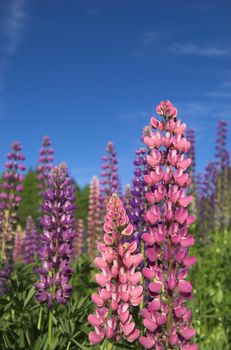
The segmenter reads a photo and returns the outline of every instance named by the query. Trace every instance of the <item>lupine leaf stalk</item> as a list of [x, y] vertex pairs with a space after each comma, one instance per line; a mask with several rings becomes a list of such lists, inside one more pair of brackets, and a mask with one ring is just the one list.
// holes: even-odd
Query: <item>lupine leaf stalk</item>
[[54, 155], [54, 151], [53, 151], [51, 139], [50, 140], [49, 136], [44, 136], [41, 148], [39, 152], [40, 158], [39, 156], [38, 162], [37, 173], [38, 173], [37, 177], [38, 181], [38, 191], [39, 189], [38, 195], [41, 197], [44, 192], [46, 191], [50, 172], [53, 167]]
[[110, 346], [114, 343], [119, 342], [123, 338], [130, 342], [135, 341], [139, 336], [141, 332], [137, 329], [131, 313], [132, 306], [136, 307], [142, 302], [143, 296], [143, 288], [139, 283], [142, 278], [142, 274], [136, 271], [137, 266], [142, 262], [144, 256], [140, 253], [136, 254], [137, 246], [136, 240], [131, 241], [130, 238], [133, 232], [133, 228], [125, 211], [123, 204], [117, 194], [113, 194], [108, 203], [104, 226], [104, 235], [103, 242], [98, 243], [98, 248], [101, 256], [95, 258], [96, 267], [100, 269], [102, 273], [96, 274], [95, 280], [99, 286], [98, 293], [92, 294], [92, 300], [96, 307], [95, 314], [89, 315], [88, 320], [90, 324], [94, 327], [94, 331], [90, 332], [89, 337], [90, 343], [94, 344], [102, 342], [106, 337], [110, 342]]
[[25, 239], [23, 253], [23, 259], [26, 264], [29, 264], [34, 263], [36, 254], [38, 249], [38, 235], [35, 223], [30, 215], [27, 219], [26, 224], [25, 235]]
[[87, 254], [92, 257], [95, 257], [97, 253], [97, 242], [99, 237], [100, 225], [100, 221], [99, 215], [100, 209], [99, 196], [100, 198], [99, 189], [99, 182], [98, 177], [94, 176], [91, 181], [90, 185], [89, 196], [88, 218], [88, 225], [87, 246]]
[[190, 341], [196, 333], [191, 324], [192, 313], [186, 306], [186, 301], [192, 298], [192, 283], [186, 279], [189, 269], [196, 261], [195, 256], [190, 256], [188, 250], [194, 243], [194, 237], [187, 232], [190, 225], [196, 218], [189, 214], [187, 208], [193, 197], [187, 194], [187, 187], [192, 183], [186, 169], [191, 165], [191, 159], [185, 156], [189, 151], [190, 143], [184, 136], [186, 125], [177, 120], [177, 111], [169, 101], [162, 101], [157, 107], [157, 113], [164, 119], [160, 121], [152, 117], [149, 131], [144, 138], [144, 142], [148, 147], [147, 162], [149, 166], [149, 173], [143, 177], [149, 188], [145, 198], [149, 204], [145, 217], [150, 231], [143, 234], [142, 238], [146, 245], [146, 262], [142, 271], [144, 278], [148, 280], [148, 300], [145, 307], [142, 311], [143, 321], [145, 329], [144, 335], [140, 337], [140, 342], [145, 348], [163, 350], [171, 349], [190, 350], [197, 350], [198, 346]]

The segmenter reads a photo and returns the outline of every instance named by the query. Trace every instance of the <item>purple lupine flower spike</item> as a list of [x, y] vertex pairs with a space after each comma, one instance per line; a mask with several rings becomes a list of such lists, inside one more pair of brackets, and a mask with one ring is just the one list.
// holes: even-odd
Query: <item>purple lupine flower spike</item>
[[113, 193], [117, 193], [120, 197], [121, 193], [121, 188], [120, 179], [118, 171], [118, 161], [117, 154], [115, 150], [114, 145], [112, 142], [108, 142], [108, 144], [105, 150], [106, 151], [106, 155], [102, 157], [103, 162], [102, 167], [101, 178], [100, 182], [101, 186], [100, 191], [100, 204], [101, 214], [102, 218], [105, 215], [106, 209], [107, 204], [109, 200]]
[[163, 121], [152, 118], [149, 132], [143, 139], [149, 150], [147, 161], [150, 170], [144, 177], [145, 182], [149, 185], [149, 190], [146, 194], [146, 198], [149, 203], [145, 218], [149, 227], [149, 232], [143, 234], [142, 238], [146, 244], [145, 252], [147, 261], [146, 265], [142, 270], [144, 278], [148, 280], [148, 295], [149, 299], [146, 306], [142, 311], [146, 331], [144, 336], [140, 337], [140, 342], [145, 348], [162, 350], [166, 349], [197, 350], [198, 346], [190, 341], [197, 331], [191, 326], [192, 312], [186, 306], [186, 301], [192, 298], [192, 283], [186, 279], [190, 268], [196, 261], [196, 257], [189, 255], [189, 247], [194, 244], [194, 237], [187, 232], [190, 225], [196, 218], [189, 214], [187, 208], [193, 197], [187, 195], [187, 189], [191, 182], [187, 170], [191, 163], [191, 158], [185, 157], [191, 145], [184, 136], [186, 125], [177, 120], [177, 111], [169, 101], [163, 101], [157, 108], [157, 113], [163, 117]]
[[25, 238], [23, 254], [23, 258], [25, 263], [28, 264], [34, 263], [35, 259], [35, 254], [37, 253], [38, 245], [38, 234], [36, 228], [35, 222], [33, 220], [31, 216], [30, 215], [27, 219], [26, 223]]
[[14, 262], [23, 260], [22, 259], [22, 254], [24, 243], [25, 237], [25, 233], [22, 229], [20, 225], [17, 225], [16, 231], [15, 234], [14, 247], [13, 254], [13, 258]]
[[0, 244], [1, 248], [0, 255], [0, 264], [11, 264], [13, 260], [14, 233], [16, 228], [18, 219], [17, 214], [18, 207], [21, 200], [20, 192], [21, 193], [23, 189], [22, 181], [24, 181], [24, 177], [21, 173], [26, 169], [22, 162], [25, 160], [25, 156], [21, 153], [22, 147], [19, 142], [13, 142], [11, 146], [11, 152], [7, 154], [7, 161], [5, 164], [6, 169], [3, 175], [3, 180], [0, 185], [1, 189], [0, 196]]
[[76, 222], [76, 227], [75, 232], [76, 230], [76, 235], [74, 241], [74, 255], [77, 259], [78, 258], [83, 254], [84, 242], [83, 240], [84, 236], [84, 224], [82, 219], [77, 219]]
[[75, 207], [74, 203], [75, 199], [74, 191], [71, 178], [69, 178], [67, 168], [65, 164], [61, 165], [52, 169], [48, 182], [48, 189], [45, 193], [41, 208], [43, 215], [41, 222], [43, 229], [41, 236], [42, 246], [39, 250], [39, 255], [41, 262], [41, 268], [37, 270], [40, 275], [40, 281], [34, 285], [38, 289], [37, 298], [39, 302], [47, 304], [48, 308], [51, 309], [55, 302], [61, 304], [65, 304], [68, 300], [71, 293], [72, 287], [69, 283], [73, 271], [70, 266], [70, 259], [73, 254], [72, 242], [75, 236], [74, 228], [75, 220], [73, 213]]
[[3, 180], [0, 185], [1, 190], [0, 193], [0, 294], [4, 293], [4, 286], [13, 266], [13, 259], [14, 243], [15, 239], [14, 234], [18, 220], [17, 213], [19, 204], [21, 200], [20, 194], [23, 189], [23, 185], [24, 177], [21, 173], [26, 169], [22, 162], [25, 160], [25, 156], [21, 153], [22, 147], [19, 142], [13, 142], [11, 146], [11, 152], [7, 154], [7, 161], [5, 165], [6, 170], [3, 175]]
[[49, 136], [44, 136], [42, 143], [42, 146], [39, 152], [40, 156], [38, 160], [38, 165], [37, 170], [38, 176], [37, 174], [39, 195], [40, 196], [46, 191], [50, 172], [53, 167], [54, 155], [54, 151], [53, 151], [51, 139], [50, 140]]
[[141, 238], [142, 233], [146, 232], [146, 223], [144, 219], [144, 214], [146, 206], [145, 194], [147, 190], [147, 186], [144, 180], [144, 176], [147, 172], [147, 160], [146, 162], [147, 154], [147, 150], [144, 148], [140, 148], [136, 150], [136, 157], [133, 163], [135, 167], [132, 188], [131, 192], [132, 196], [130, 203], [131, 207], [129, 213], [130, 221], [134, 228], [134, 234], [136, 238], [138, 243], [138, 247], [140, 248]]
[[223, 120], [219, 120], [217, 128], [216, 151], [215, 155], [217, 167], [217, 176], [216, 195], [215, 218], [215, 230], [227, 230], [230, 225], [230, 204], [229, 181], [229, 166], [230, 156], [228, 151], [226, 147], [227, 139], [227, 121]]

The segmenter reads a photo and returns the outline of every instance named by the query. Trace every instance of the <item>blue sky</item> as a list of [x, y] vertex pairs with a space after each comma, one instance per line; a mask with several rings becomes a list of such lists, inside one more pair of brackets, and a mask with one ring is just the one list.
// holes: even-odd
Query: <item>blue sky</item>
[[[5, 155], [12, 140], [18, 140], [22, 142], [27, 160], [27, 165], [35, 167], [42, 137], [47, 134], [52, 138], [57, 163], [66, 161], [72, 174], [81, 185], [87, 183], [93, 175], [100, 173], [101, 159], [107, 141], [113, 141], [117, 150], [120, 164], [120, 172], [124, 186], [132, 177], [134, 151], [140, 144], [140, 137], [143, 126], [147, 125], [160, 100], [169, 98], [178, 109], [180, 117], [191, 127], [195, 128], [197, 135], [197, 167], [200, 172], [209, 160], [213, 158], [216, 127], [218, 118], [231, 119], [231, 4], [229, 0], [190, 0], [167, 0], [163, 1], [145, 0], [84, 0], [52, 1], [0, 0], [0, 119], [1, 123], [0, 152], [0, 169], [3, 169]], [[229, 149], [231, 141], [229, 136]]]

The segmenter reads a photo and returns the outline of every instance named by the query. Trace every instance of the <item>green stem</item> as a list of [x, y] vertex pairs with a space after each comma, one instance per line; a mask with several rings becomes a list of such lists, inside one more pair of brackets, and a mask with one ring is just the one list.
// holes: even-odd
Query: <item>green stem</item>
[[52, 332], [53, 318], [53, 309], [51, 309], [50, 311], [49, 309], [49, 314], [48, 329], [48, 349], [51, 350], [52, 346], [52, 340], [53, 336]]
[[42, 317], [43, 309], [43, 308], [44, 307], [40, 306], [39, 316], [38, 323], [37, 327], [39, 331], [41, 328]]
[[113, 343], [109, 343], [108, 348], [108, 350], [112, 350], [113, 348]]
[[71, 339], [68, 343], [66, 350], [69, 350], [71, 343]]

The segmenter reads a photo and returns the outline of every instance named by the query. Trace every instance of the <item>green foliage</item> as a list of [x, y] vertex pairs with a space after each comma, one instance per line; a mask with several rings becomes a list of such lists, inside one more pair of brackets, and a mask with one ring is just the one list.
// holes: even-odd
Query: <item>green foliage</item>
[[77, 218], [83, 219], [84, 225], [86, 228], [87, 226], [88, 209], [89, 193], [89, 185], [86, 185], [81, 189], [77, 187], [77, 197], [76, 202], [77, 208], [76, 215], [77, 213]]
[[193, 254], [197, 255], [198, 259], [198, 263], [192, 270], [192, 278], [194, 289], [194, 298], [192, 303], [194, 315], [195, 324], [198, 336], [198, 341], [201, 350], [216, 350], [225, 349], [227, 350], [231, 348], [231, 292], [230, 288], [231, 284], [231, 275], [230, 271], [231, 259], [231, 232], [218, 232], [213, 235], [212, 241], [205, 246], [198, 246], [193, 248]]
[[[201, 350], [231, 350], [231, 276], [230, 272], [231, 258], [231, 232], [218, 232], [213, 234], [213, 239], [204, 246], [200, 244], [192, 248], [192, 253], [198, 257], [198, 264], [192, 269], [191, 276], [194, 288], [194, 297], [191, 303], [194, 316], [194, 324], [197, 330], [197, 341]], [[15, 267], [8, 282], [5, 295], [0, 297], [0, 350], [10, 349], [15, 350], [48, 350], [48, 313], [46, 307], [41, 308], [35, 297], [36, 292], [33, 285], [37, 278], [34, 272], [35, 265], [20, 265]], [[88, 341], [88, 335], [91, 329], [86, 318], [95, 308], [91, 301], [90, 295], [98, 289], [94, 280], [95, 270], [91, 260], [84, 256], [73, 262], [74, 273], [71, 282], [73, 286], [72, 295], [67, 305], [60, 305], [55, 308], [54, 313], [52, 350], [72, 350], [81, 349], [102, 350], [110, 348], [107, 339], [100, 345], [91, 346]], [[137, 342], [130, 344], [122, 340], [120, 344], [113, 345], [113, 350], [128, 349], [139, 350], [143, 349]], [[138, 312], [135, 319], [140, 323]], [[41, 314], [41, 324], [38, 323]]]
[[36, 172], [32, 170], [31, 170], [26, 174], [24, 184], [24, 189], [21, 195], [22, 195], [22, 199], [19, 206], [19, 222], [24, 228], [26, 221], [27, 217], [30, 216], [36, 221], [38, 217], [39, 206], [40, 204], [40, 200], [37, 194], [38, 193], [37, 184]]

